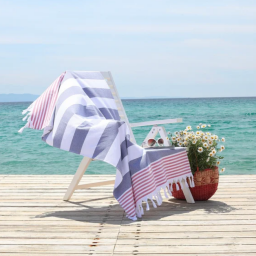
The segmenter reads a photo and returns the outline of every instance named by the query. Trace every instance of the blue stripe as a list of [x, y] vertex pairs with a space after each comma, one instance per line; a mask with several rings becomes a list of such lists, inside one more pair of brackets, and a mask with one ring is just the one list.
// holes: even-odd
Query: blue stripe
[[118, 134], [119, 127], [125, 123], [123, 122], [114, 122], [112, 121], [108, 123], [102, 135], [94, 152], [93, 157], [94, 158], [100, 159], [104, 159], [108, 152], [111, 146], [115, 139]]
[[106, 119], [110, 119], [119, 121], [120, 119], [120, 117], [118, 111], [114, 109], [106, 108], [99, 108], [99, 109], [102, 114]]
[[98, 88], [93, 88], [85, 87], [87, 88], [83, 88], [83, 91], [91, 98], [98, 97], [105, 98], [114, 99], [110, 89]]
[[64, 114], [56, 130], [56, 133], [53, 139], [53, 146], [59, 148], [61, 144], [65, 130], [70, 119], [75, 114], [79, 115], [85, 118], [88, 117], [95, 116], [99, 116], [99, 120], [102, 115], [95, 106], [85, 106], [78, 104], [76, 104], [69, 107]]

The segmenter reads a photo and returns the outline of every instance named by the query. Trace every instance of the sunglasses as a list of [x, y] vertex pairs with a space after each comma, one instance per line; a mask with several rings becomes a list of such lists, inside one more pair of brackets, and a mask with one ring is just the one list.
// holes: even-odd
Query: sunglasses
[[164, 140], [161, 138], [160, 137], [157, 141], [154, 139], [149, 139], [147, 142], [148, 146], [151, 147], [155, 146], [157, 143], [159, 146], [163, 146], [164, 144]]

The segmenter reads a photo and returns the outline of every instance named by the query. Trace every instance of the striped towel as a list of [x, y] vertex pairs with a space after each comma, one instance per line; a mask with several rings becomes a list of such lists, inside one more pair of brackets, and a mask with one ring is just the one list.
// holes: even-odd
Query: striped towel
[[61, 84], [63, 77], [64, 79], [65, 72], [64, 72], [52, 83], [44, 93], [25, 110], [21, 113], [24, 114], [28, 113], [23, 119], [24, 122], [27, 118], [27, 122], [26, 125], [19, 130], [21, 134], [25, 127], [26, 128], [30, 128], [40, 130], [46, 127], [50, 122], [55, 106], [58, 94], [60, 84]]
[[[116, 178], [114, 188], [114, 196], [126, 212], [128, 218], [135, 220], [143, 215], [144, 210], [141, 202], [146, 202], [146, 209], [149, 210], [148, 199], [152, 202], [153, 208], [162, 203], [162, 198], [160, 192], [162, 188], [167, 199], [171, 194], [172, 186], [168, 185], [179, 182], [184, 178], [186, 186], [194, 186], [193, 179], [187, 155], [185, 149], [180, 148], [176, 149], [144, 149], [130, 141], [129, 129], [126, 123], [120, 120], [116, 104], [109, 87], [107, 83], [100, 72], [73, 72], [67, 71], [63, 76], [58, 78], [60, 84], [56, 103], [49, 99], [49, 92], [41, 101], [40, 106], [48, 106], [55, 105], [51, 119], [46, 119], [46, 114], [41, 121], [42, 126], [37, 126], [33, 122], [33, 126], [26, 126], [36, 129], [36, 127], [45, 127], [42, 139], [49, 145], [68, 151], [95, 159], [104, 161], [116, 167]], [[32, 109], [33, 120], [40, 118], [37, 113], [44, 113], [44, 109], [36, 112]], [[187, 184], [186, 178], [189, 178], [190, 184]]]

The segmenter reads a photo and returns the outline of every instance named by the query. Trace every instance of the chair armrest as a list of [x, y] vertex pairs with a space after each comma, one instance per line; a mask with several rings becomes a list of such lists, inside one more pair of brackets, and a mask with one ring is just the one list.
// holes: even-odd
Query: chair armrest
[[182, 122], [182, 118], [178, 118], [174, 119], [169, 119], [163, 120], [151, 121], [136, 123], [130, 123], [131, 128], [132, 127], [147, 126], [162, 124], [177, 123], [178, 123]]

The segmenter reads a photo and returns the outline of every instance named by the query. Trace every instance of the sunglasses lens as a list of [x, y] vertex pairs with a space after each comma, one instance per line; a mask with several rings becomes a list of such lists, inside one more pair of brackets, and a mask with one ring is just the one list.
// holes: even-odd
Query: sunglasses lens
[[148, 145], [151, 147], [155, 145], [156, 143], [157, 142], [153, 139], [149, 139], [148, 141]]
[[159, 140], [158, 138], [158, 142], [159, 146], [163, 146], [164, 145], [164, 141], [161, 137]]

